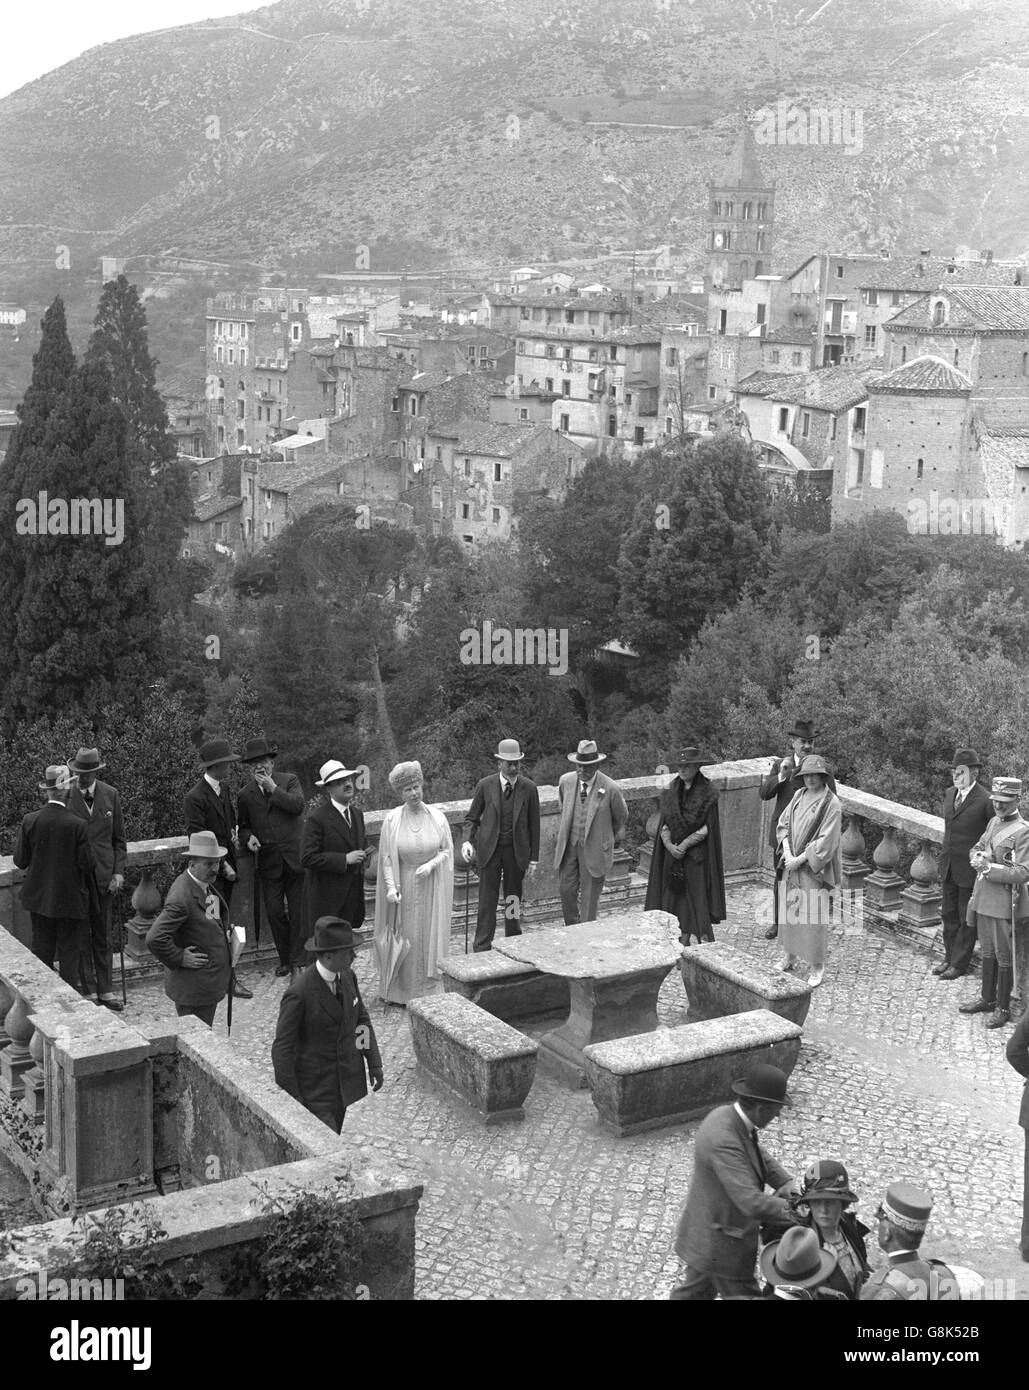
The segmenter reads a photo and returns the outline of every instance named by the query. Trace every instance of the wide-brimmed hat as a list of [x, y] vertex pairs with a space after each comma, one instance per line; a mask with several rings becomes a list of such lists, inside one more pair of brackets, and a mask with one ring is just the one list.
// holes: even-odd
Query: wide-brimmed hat
[[323, 788], [341, 780], [357, 776], [359, 769], [349, 769], [337, 760], [331, 760], [320, 767], [320, 778], [316, 781], [315, 785]]
[[824, 759], [818, 755], [811, 754], [804, 758], [798, 770], [798, 775], [802, 776], [820, 774], [826, 777], [830, 776], [828, 766]]
[[60, 765], [50, 765], [45, 768], [44, 781], [38, 784], [38, 789], [42, 791], [63, 790], [70, 790], [74, 783], [71, 771], [67, 764]]
[[581, 766], [598, 764], [606, 759], [606, 755], [599, 752], [595, 740], [581, 740], [578, 745], [576, 752], [567, 755], [568, 761]]
[[742, 1078], [732, 1083], [732, 1090], [740, 1097], [788, 1106], [790, 1102], [787, 1098], [787, 1076], [783, 1071], [772, 1065], [764, 1063], [753, 1063], [745, 1071]]
[[1021, 779], [1010, 777], [994, 777], [990, 793], [991, 800], [1016, 800], [1022, 797], [1023, 785]]
[[814, 721], [798, 719], [794, 722], [794, 726], [789, 732], [788, 737], [793, 738], [801, 738], [809, 741], [813, 741], [815, 737], [814, 728]]
[[229, 742], [223, 739], [214, 739], [203, 743], [199, 749], [199, 759], [202, 765], [206, 767], [224, 762], [239, 761], [239, 755], [232, 752]]
[[820, 1284], [831, 1275], [837, 1264], [836, 1254], [822, 1248], [817, 1233], [808, 1227], [790, 1227], [781, 1238], [765, 1247], [761, 1254], [760, 1264], [762, 1275], [768, 1283], [776, 1287], [790, 1285], [803, 1288]]
[[254, 738], [246, 741], [243, 754], [241, 760], [245, 763], [261, 760], [270, 757], [275, 758], [278, 754], [278, 749], [272, 745], [264, 738]]
[[306, 950], [316, 953], [321, 953], [354, 947], [353, 931], [351, 924], [342, 919], [332, 916], [322, 916], [315, 922], [314, 933], [304, 944]]
[[68, 766], [73, 773], [82, 773], [99, 771], [107, 765], [100, 760], [99, 750], [95, 748], [89, 749], [82, 747], [78, 751], [73, 759], [69, 760]]
[[982, 767], [982, 762], [978, 754], [974, 749], [968, 748], [956, 748], [950, 767], [955, 768], [960, 766], [977, 767]]
[[886, 1197], [880, 1208], [882, 1216], [900, 1229], [913, 1233], [924, 1232], [930, 1219], [933, 1202], [930, 1194], [908, 1182], [895, 1182], [888, 1187]]
[[834, 1160], [820, 1160], [811, 1165], [805, 1172], [803, 1178], [803, 1197], [838, 1200], [848, 1204], [857, 1200], [856, 1195], [850, 1190], [848, 1173], [844, 1165]]
[[188, 846], [183, 852], [183, 857], [196, 858], [219, 859], [225, 857], [229, 851], [219, 845], [216, 835], [211, 831], [201, 831], [192, 833], [189, 838]]
[[680, 750], [677, 756], [678, 765], [686, 764], [700, 766], [710, 764], [712, 760], [708, 755], [701, 752], [698, 745], [685, 745]]
[[515, 762], [523, 760], [524, 756], [516, 739], [504, 739], [499, 742], [494, 758], [502, 761]]

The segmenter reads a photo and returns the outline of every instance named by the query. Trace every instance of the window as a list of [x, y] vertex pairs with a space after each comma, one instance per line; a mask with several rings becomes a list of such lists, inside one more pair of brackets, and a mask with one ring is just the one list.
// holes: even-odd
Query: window
[[748, 200], [742, 204], [741, 214], [743, 220], [751, 220], [752, 209], [752, 205]]
[[618, 361], [618, 349], [616, 345], [611, 345], [609, 351], [609, 359], [612, 361]]
[[217, 541], [223, 540], [224, 536], [224, 523], [219, 521], [214, 523], [214, 534]]
[[239, 335], [241, 339], [247, 339], [248, 335], [248, 327], [246, 323], [241, 323], [239, 326]]
[[766, 321], [766, 310], [767, 306], [763, 303], [761, 303], [756, 306], [756, 321], [758, 325], [763, 325]]
[[271, 539], [273, 528], [273, 522], [265, 520], [264, 525], [264, 535], [265, 539]]
[[239, 351], [240, 366], [247, 366], [247, 349], [241, 347]]
[[845, 268], [843, 263], [837, 263], [835, 267], [835, 275], [838, 280], [844, 278]]
[[224, 426], [218, 426], [218, 443], [223, 446], [225, 442], [225, 430]]
[[722, 308], [719, 312], [719, 317], [718, 332], [723, 335], [727, 332], [727, 310]]
[[773, 364], [779, 364], [781, 355], [779, 349], [773, 349], [770, 353], [770, 362]]
[[723, 208], [722, 201], [720, 200], [714, 200], [712, 204], [712, 215], [716, 217], [721, 217]]
[[617, 420], [614, 414], [608, 416], [608, 425], [607, 432], [610, 437], [615, 437], [617, 433]]
[[[755, 234], [754, 250], [762, 252], [766, 250], [765, 230], [759, 229]], [[763, 265], [761, 271], [755, 269], [755, 274], [759, 274], [763, 272]]]
[[907, 347], [902, 345], [901, 352], [901, 363], [902, 365], [906, 362], [907, 358]]
[[570, 427], [570, 416], [567, 414], [560, 414], [560, 423], [559, 427], [562, 432], [568, 432]]
[[227, 326], [227, 336], [229, 339], [233, 339], [235, 335], [235, 324], [230, 321]]
[[588, 362], [598, 362], [598, 351], [595, 347], [588, 350]]
[[666, 435], [671, 435], [673, 423], [671, 415], [665, 418], [665, 431]]
[[245, 418], [245, 401], [241, 399], [237, 401], [237, 416], [240, 420]]
[[412, 393], [409, 397], [408, 404], [409, 414], [413, 417], [418, 416], [418, 396]]
[[645, 441], [644, 433], [644, 429], [641, 425], [634, 428], [634, 443], [637, 445], [643, 445]]
[[587, 322], [589, 326], [595, 327], [599, 325], [599, 311], [588, 311], [587, 316]]
[[801, 418], [801, 435], [804, 440], [810, 437], [811, 413], [807, 411], [803, 411]]
[[525, 346], [524, 341], [519, 340], [516, 345], [516, 350], [518, 354], [525, 354]]
[[471, 511], [470, 504], [464, 502], [461, 506], [461, 519], [470, 519]]
[[670, 347], [666, 349], [666, 366], [672, 367], [677, 365], [678, 361], [678, 349], [675, 347]]
[[544, 357], [549, 358], [554, 358], [554, 349], [553, 345], [548, 343], [544, 347]]
[[495, 462], [493, 466], [493, 479], [495, 482], [499, 482], [503, 481], [503, 465], [499, 462]]
[[391, 412], [395, 413], [399, 412], [399, 394], [394, 394], [392, 398], [391, 407]]
[[488, 350], [486, 346], [479, 346], [479, 359], [486, 359], [488, 354]]
[[224, 361], [224, 354], [222, 344], [216, 344], [215, 355], [216, 361], [220, 363]]
[[944, 326], [946, 319], [946, 307], [943, 300], [938, 300], [933, 306], [933, 326]]
[[717, 388], [713, 385], [708, 385], [707, 391], [708, 391], [708, 400], [716, 400]]
[[778, 412], [778, 428], [780, 432], [785, 432], [788, 430], [789, 410], [785, 407], [781, 407]]
[[519, 411], [519, 418], [523, 421], [527, 421], [529, 417], [528, 409], [523, 407]]
[[552, 393], [554, 392], [554, 379], [550, 377], [546, 377], [544, 383], [544, 387], [547, 392]]
[[924, 458], [918, 458], [916, 472], [917, 479], [922, 479], [924, 471]]
[[953, 354], [953, 363], [954, 367], [959, 367], [959, 350], [955, 348]]
[[573, 310], [566, 310], [564, 316], [565, 323], [570, 324], [574, 324], [575, 320], [575, 314]]
[[465, 534], [466, 535], [462, 535], [462, 540], [465, 545], [470, 547], [474, 544], [474, 540], [473, 536]]
[[895, 307], [902, 305], [903, 296], [901, 291], [893, 291], [891, 294], [891, 305]]
[[866, 407], [860, 406], [854, 409], [853, 414], [853, 429], [855, 433], [864, 433], [866, 421]]
[[566, 379], [562, 381], [562, 395], [566, 398], [570, 397], [571, 393], [571, 381]]
[[501, 512], [500, 508], [494, 507], [491, 513], [493, 524], [497, 525], [500, 524], [501, 518]]
[[739, 276], [741, 280], [745, 280], [749, 278], [749, 260], [743, 259], [740, 263], [739, 272]]
[[464, 476], [469, 479], [472, 475], [472, 469], [471, 460], [469, 457], [465, 457], [463, 462]]
[[223, 321], [216, 321], [216, 334], [220, 336], [224, 334], [224, 325]]
[[[764, 274], [764, 269], [763, 260], [758, 259], [755, 263], [754, 274], [756, 278]], [[759, 250], [763, 249], [763, 233], [758, 232], [758, 239], [759, 243], [755, 248]], [[689, 326], [692, 330], [693, 325]]]
[[572, 348], [569, 346], [565, 346], [562, 351], [563, 359], [567, 362], [572, 362]]
[[734, 216], [734, 203], [731, 201], [727, 201], [725, 207], [725, 215], [730, 218]]
[[864, 292], [864, 301], [867, 306], [874, 307], [878, 305], [878, 293], [876, 289], [866, 289]]
[[520, 320], [530, 320], [530, 309], [526, 306], [522, 306], [520, 313]]
[[238, 428], [236, 434], [236, 441], [237, 447], [243, 446], [245, 443], [245, 430], [241, 428]]
[[799, 351], [793, 351], [791, 355], [791, 362], [793, 366], [802, 366], [803, 354]]
[[611, 401], [615, 401], [617, 397], [616, 385], [610, 385], [608, 389], [608, 396]]
[[876, 346], [877, 334], [877, 326], [873, 324], [865, 326], [864, 342], [866, 348], [873, 348]]
[[297, 343], [301, 341], [302, 333], [302, 325], [298, 323], [293, 323], [291, 326], [291, 341]]
[[830, 442], [835, 440], [837, 436], [837, 418], [835, 415], [830, 418]]
[[438, 445], [435, 448], [435, 458], [437, 462], [442, 462], [443, 457], [443, 453], [442, 446]]

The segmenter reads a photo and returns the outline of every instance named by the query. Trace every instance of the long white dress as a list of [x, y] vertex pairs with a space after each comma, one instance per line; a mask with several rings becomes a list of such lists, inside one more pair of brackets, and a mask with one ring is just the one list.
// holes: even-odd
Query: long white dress
[[[386, 901], [387, 892], [400, 889], [400, 934], [411, 946], [384, 992], [380, 981], [380, 997], [391, 1003], [406, 1004], [409, 999], [441, 990], [440, 967], [448, 952], [453, 898], [453, 843], [449, 824], [441, 812], [425, 804], [417, 814], [406, 803], [388, 814], [382, 827], [376, 897], [376, 939], [382, 939], [398, 909]], [[435, 859], [439, 861], [429, 874], [419, 877], [415, 870]]]

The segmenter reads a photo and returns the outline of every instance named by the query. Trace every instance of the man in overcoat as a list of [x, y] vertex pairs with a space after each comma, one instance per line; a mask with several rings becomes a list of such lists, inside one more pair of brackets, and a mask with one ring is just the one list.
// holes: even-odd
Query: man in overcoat
[[[758, 789], [761, 800], [774, 800], [769, 828], [768, 842], [774, 857], [777, 846], [776, 828], [782, 813], [805, 784], [799, 770], [805, 758], [812, 754], [814, 742], [814, 724], [812, 720], [797, 719], [788, 736], [791, 740], [792, 752], [774, 763], [770, 771], [762, 780]], [[773, 889], [773, 925], [766, 930], [765, 938], [771, 940], [778, 936], [779, 885], [784, 872], [781, 863], [776, 868]], [[833, 775], [827, 774], [827, 787], [835, 795], [836, 787]]]
[[383, 1083], [383, 1069], [375, 1035], [352, 969], [354, 957], [353, 938], [349, 923], [328, 915], [319, 919], [305, 949], [315, 954], [315, 962], [294, 978], [281, 998], [279, 1018], [271, 1054], [276, 1082], [323, 1122], [340, 1134], [347, 1107], [367, 1095], [366, 1069], [373, 1091], [378, 1091]]
[[68, 766], [77, 779], [69, 794], [68, 809], [85, 823], [95, 865], [99, 912], [91, 917], [82, 944], [80, 964], [84, 988], [110, 1010], [120, 1012], [125, 1008], [112, 989], [112, 951], [111, 938], [114, 896], [122, 889], [127, 846], [119, 794], [113, 786], [99, 779], [97, 773], [105, 767], [98, 749], [80, 748]]
[[540, 833], [539, 793], [535, 784], [521, 773], [523, 754], [516, 739], [503, 739], [495, 755], [499, 770], [476, 785], [465, 826], [469, 827], [461, 854], [467, 865], [477, 856], [479, 883], [474, 952], [490, 951], [496, 927], [496, 912], [503, 880], [505, 936], [520, 935], [521, 900], [525, 875], [533, 873], [537, 865]]
[[263, 895], [267, 918], [280, 961], [275, 976], [289, 976], [291, 969], [304, 967], [303, 893], [304, 871], [301, 862], [301, 842], [305, 801], [299, 780], [294, 773], [272, 773], [277, 750], [263, 738], [248, 739], [241, 760], [254, 779], [239, 793], [237, 801], [238, 829], [241, 855], [256, 855], [253, 891]]
[[575, 753], [567, 755], [576, 768], [560, 777], [558, 788], [560, 815], [555, 854], [564, 922], [568, 925], [595, 920], [605, 879], [613, 864], [615, 845], [621, 841], [628, 818], [627, 806], [617, 782], [597, 770], [607, 756], [599, 752], [594, 740], [581, 740]]
[[703, 1121], [696, 1135], [693, 1176], [675, 1239], [675, 1250], [687, 1267], [685, 1282], [671, 1291], [671, 1300], [686, 1301], [758, 1297], [755, 1269], [761, 1223], [804, 1224], [793, 1213], [786, 1196], [797, 1189], [796, 1180], [760, 1144], [758, 1135], [788, 1104], [786, 1075], [777, 1067], [755, 1062], [732, 1087], [737, 1101], [714, 1109]]
[[229, 992], [234, 952], [221, 898], [215, 888], [219, 865], [227, 853], [210, 830], [191, 833], [185, 855], [187, 862], [185, 870], [173, 881], [161, 910], [148, 931], [146, 942], [148, 949], [165, 967], [165, 991], [180, 1016], [193, 1015], [212, 1028], [218, 1004]]
[[324, 802], [309, 813], [302, 833], [301, 862], [306, 872], [303, 919], [307, 933], [312, 933], [318, 919], [327, 916], [341, 917], [355, 931], [363, 925], [365, 914], [364, 864], [369, 852], [363, 815], [355, 803], [357, 769], [349, 769], [337, 761], [329, 761], [320, 768], [320, 778], [315, 785], [327, 793]]
[[976, 941], [976, 927], [967, 923], [967, 911], [976, 875], [969, 858], [970, 850], [983, 834], [993, 814], [993, 806], [986, 789], [977, 781], [981, 761], [975, 749], [959, 748], [955, 751], [952, 767], [953, 786], [946, 791], [943, 803], [944, 835], [939, 867], [943, 899], [941, 909], [943, 928], [944, 963], [933, 968], [933, 973], [945, 980], [957, 979], [967, 973]]

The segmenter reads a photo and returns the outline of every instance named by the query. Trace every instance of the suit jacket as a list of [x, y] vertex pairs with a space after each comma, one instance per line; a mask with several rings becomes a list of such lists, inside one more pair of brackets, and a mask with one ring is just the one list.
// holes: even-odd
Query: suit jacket
[[942, 813], [945, 825], [942, 849], [938, 863], [941, 881], [947, 878], [948, 870], [952, 880], [960, 886], [971, 887], [975, 880], [976, 875], [969, 862], [970, 850], [983, 834], [994, 813], [992, 802], [983, 786], [976, 782], [965, 797], [959, 809], [955, 811], [956, 788], [952, 786], [945, 792]]
[[95, 862], [97, 883], [100, 890], [106, 890], [113, 876], [124, 873], [127, 846], [119, 794], [113, 786], [97, 779], [93, 786], [94, 798], [92, 815], [78, 786], [71, 791], [67, 805], [71, 812], [84, 821]]
[[1017, 813], [1006, 819], [994, 816], [973, 848], [984, 852], [993, 864], [988, 877], [977, 874], [968, 912], [1011, 921], [1013, 909], [1016, 921], [1029, 916], [1029, 894], [1025, 886], [1029, 879], [1029, 824]]
[[21, 901], [26, 910], [48, 917], [84, 920], [99, 909], [95, 873], [95, 862], [87, 830], [81, 819], [71, 814], [66, 806], [58, 802], [48, 802], [44, 807], [25, 816], [21, 823], [13, 857], [16, 866], [27, 871], [21, 887]]
[[224, 862], [234, 870], [238, 867], [233, 836], [236, 821], [236, 817], [227, 781], [220, 784], [220, 795], [216, 796], [205, 776], [201, 778], [184, 797], [184, 815], [187, 835], [202, 831], [210, 831], [214, 833], [220, 846], [229, 850]]
[[319, 917], [329, 915], [340, 917], [356, 929], [362, 926], [365, 918], [364, 865], [347, 866], [346, 857], [350, 851], [366, 848], [367, 842], [362, 812], [351, 803], [352, 828], [349, 832], [342, 815], [329, 797], [310, 813], [304, 825], [301, 850], [301, 863], [307, 871], [304, 887], [304, 924], [309, 935]]
[[299, 781], [294, 773], [273, 774], [275, 789], [268, 797], [254, 781], [239, 793], [237, 800], [238, 832], [241, 856], [246, 857], [251, 853], [247, 847], [249, 836], [253, 833], [261, 843], [259, 866], [261, 875], [267, 877], [281, 877], [284, 867], [296, 873], [301, 872], [301, 842], [305, 801]]
[[696, 1135], [693, 1176], [676, 1235], [675, 1250], [689, 1267], [726, 1277], [749, 1278], [754, 1274], [760, 1224], [769, 1221], [789, 1222], [791, 1213], [787, 1200], [764, 1193], [766, 1185], [777, 1189], [790, 1182], [793, 1177], [760, 1146], [764, 1174], [746, 1127], [732, 1104], [715, 1108], [703, 1121]]
[[[488, 863], [498, 844], [503, 799], [500, 774], [494, 774], [477, 783], [465, 826], [470, 827], [465, 837], [475, 848], [480, 868]], [[540, 806], [538, 789], [532, 781], [519, 773], [512, 794], [512, 838], [515, 861], [521, 871], [525, 872], [529, 863], [538, 861], [540, 832]]]
[[[165, 967], [165, 992], [174, 1003], [191, 1006], [216, 1004], [226, 996], [229, 988], [231, 962], [228, 933], [222, 922], [224, 903], [214, 886], [203, 887], [184, 870], [172, 883], [161, 910], [147, 934], [146, 943], [151, 952]], [[207, 954], [208, 964], [198, 969], [189, 969], [182, 966], [184, 950], [192, 945]], [[214, 918], [209, 915], [207, 897], [209, 890], [216, 900]]]
[[[628, 817], [627, 805], [616, 781], [599, 771], [593, 780], [586, 807], [586, 827], [584, 841], [586, 867], [593, 877], [605, 877], [612, 867], [616, 839], [624, 830]], [[559, 869], [570, 840], [580, 774], [573, 770], [563, 775], [559, 780], [558, 791], [561, 810], [555, 853], [555, 867]]]
[[[1008, 1062], [1029, 1083], [1029, 1009], [1022, 1014], [1006, 1046], [1006, 1055]], [[1018, 1124], [1029, 1132], [1029, 1084], [1023, 1091]]]
[[[776, 828], [781, 815], [798, 791], [803, 790], [805, 786], [804, 779], [796, 772], [790, 777], [779, 783], [779, 773], [784, 763], [795, 761], [792, 754], [779, 760], [772, 769], [761, 781], [759, 791], [761, 800], [775, 800], [769, 828], [768, 843], [774, 852], [777, 844]], [[834, 778], [829, 774], [827, 781], [830, 790], [835, 794], [836, 786]]]
[[312, 963], [291, 984], [282, 996], [276, 1033], [271, 1053], [276, 1083], [311, 1110], [335, 1112], [367, 1095], [365, 1063], [370, 1070], [383, 1069], [375, 1035], [352, 970], [346, 969], [339, 974], [344, 996], [340, 1000]]

